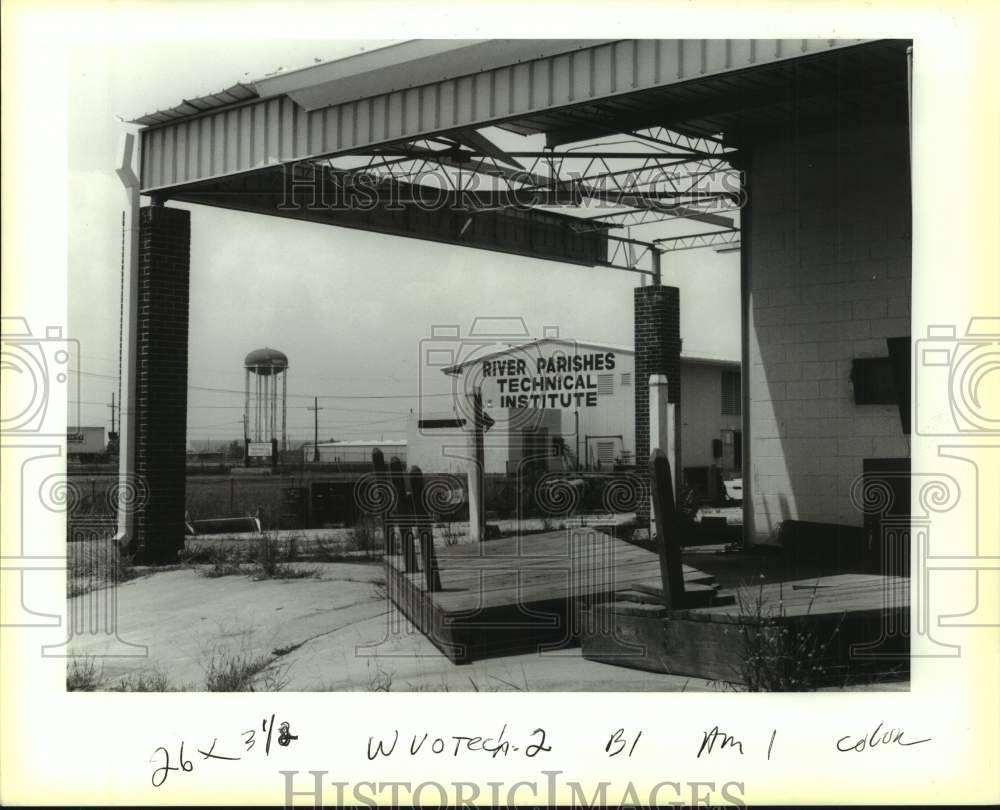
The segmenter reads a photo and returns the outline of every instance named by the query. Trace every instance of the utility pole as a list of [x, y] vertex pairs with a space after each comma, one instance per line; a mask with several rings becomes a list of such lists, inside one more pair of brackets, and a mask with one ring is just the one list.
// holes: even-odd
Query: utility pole
[[108, 437], [107, 448], [108, 455], [118, 456], [118, 434], [116, 418], [116, 411], [115, 392], [111, 392], [111, 402], [110, 406], [111, 412], [111, 430]]
[[314, 397], [314, 406], [306, 408], [309, 410], [314, 411], [314, 462], [319, 462], [318, 449], [318, 411], [322, 409], [318, 404], [318, 397]]

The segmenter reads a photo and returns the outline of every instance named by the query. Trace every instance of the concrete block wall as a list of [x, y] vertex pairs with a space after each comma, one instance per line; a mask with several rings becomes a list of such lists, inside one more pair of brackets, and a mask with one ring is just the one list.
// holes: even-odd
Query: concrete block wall
[[[646, 477], [650, 452], [649, 378], [651, 374], [665, 374], [669, 381], [668, 400], [680, 407], [681, 397], [680, 357], [681, 349], [680, 322], [680, 290], [675, 287], [651, 285], [634, 289], [635, 375], [634, 379], [635, 413], [635, 442], [637, 470]], [[648, 499], [642, 499], [637, 510], [637, 519], [641, 522], [649, 517]], [[677, 451], [677, 468], [683, 469], [681, 457], [682, 450], [678, 436], [675, 440]], [[679, 412], [675, 423], [679, 429], [681, 421]], [[673, 471], [675, 487], [678, 479], [677, 471]]]
[[910, 336], [911, 244], [908, 138], [905, 120], [831, 121], [823, 131], [754, 143], [748, 186], [751, 207], [745, 225], [749, 230], [748, 336], [750, 529], [757, 542], [766, 541], [781, 520], [796, 519], [861, 527], [864, 516], [852, 506], [849, 493], [866, 457], [907, 457], [910, 451], [895, 405], [854, 405], [850, 378], [852, 359], [889, 356], [885, 337]]
[[148, 563], [173, 562], [183, 547], [184, 536], [190, 242], [190, 213], [179, 208], [143, 207], [140, 212], [139, 283], [139, 310], [137, 343], [136, 474], [146, 481], [149, 497], [145, 507], [138, 512], [133, 543], [137, 561]]

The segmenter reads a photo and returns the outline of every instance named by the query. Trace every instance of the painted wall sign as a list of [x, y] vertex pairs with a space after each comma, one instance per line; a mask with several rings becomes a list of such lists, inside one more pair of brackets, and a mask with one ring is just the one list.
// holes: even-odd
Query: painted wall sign
[[499, 407], [504, 408], [524, 408], [543, 409], [596, 407], [598, 403], [598, 376], [595, 372], [607, 372], [615, 369], [616, 361], [615, 352], [595, 353], [532, 358], [509, 358], [482, 361], [483, 382], [496, 381], [499, 393]]

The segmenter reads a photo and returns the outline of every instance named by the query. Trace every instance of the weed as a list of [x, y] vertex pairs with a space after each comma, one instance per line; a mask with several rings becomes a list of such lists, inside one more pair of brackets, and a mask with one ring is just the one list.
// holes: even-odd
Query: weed
[[155, 669], [150, 671], [144, 670], [124, 676], [114, 685], [110, 687], [110, 691], [131, 692], [165, 692], [170, 690], [166, 674], [161, 670]]
[[220, 540], [211, 545], [205, 544], [195, 548], [185, 548], [181, 553], [181, 562], [190, 565], [209, 564], [208, 568], [202, 569], [202, 575], [213, 578], [244, 574], [241, 547], [237, 544]]
[[368, 557], [375, 556], [380, 549], [381, 534], [380, 521], [374, 516], [365, 514], [355, 523], [350, 532], [347, 543], [347, 549], [361, 551]]
[[267, 570], [259, 566], [252, 574], [252, 580], [259, 581], [267, 579], [289, 580], [319, 577], [320, 569], [314, 566], [298, 566], [280, 562]]
[[245, 650], [235, 653], [225, 650], [217, 649], [211, 652], [204, 666], [205, 676], [205, 690], [215, 692], [246, 692], [255, 691], [254, 684], [255, 678], [267, 665], [269, 661], [268, 656], [254, 655]]
[[344, 543], [333, 537], [320, 536], [316, 538], [313, 545], [313, 558], [320, 561], [327, 562], [334, 562], [341, 561], [346, 558], [344, 551]]
[[270, 692], [282, 691], [288, 685], [289, 681], [288, 673], [289, 665], [276, 665], [267, 668], [261, 672], [257, 679], [259, 688], [255, 691]]
[[829, 682], [834, 673], [829, 661], [828, 650], [838, 630], [839, 624], [822, 639], [816, 624], [808, 621], [816, 593], [815, 587], [805, 615], [793, 618], [787, 617], [783, 602], [783, 592], [779, 583], [779, 602], [777, 608], [767, 605], [762, 582], [755, 588], [737, 590], [737, 598], [740, 616], [739, 629], [742, 658], [740, 673], [745, 691], [759, 692], [811, 691]]
[[284, 556], [281, 551], [280, 544], [275, 534], [266, 531], [260, 539], [251, 544], [250, 559], [257, 567], [263, 578], [272, 578], [282, 564]]
[[103, 676], [103, 667], [98, 671], [95, 659], [91, 657], [78, 658], [74, 657], [69, 662], [67, 667], [66, 684], [67, 691], [95, 691]]
[[67, 596], [71, 597], [80, 595], [137, 578], [141, 574], [133, 565], [133, 556], [121, 549], [113, 539], [82, 541], [68, 544]]
[[209, 563], [209, 567], [201, 569], [203, 575], [212, 578], [236, 575], [251, 575], [255, 580], [270, 579], [293, 579], [310, 577], [318, 575], [318, 569], [293, 566], [288, 564], [289, 560], [300, 557], [298, 544], [293, 537], [285, 549], [273, 533], [265, 533], [260, 539], [252, 543], [245, 560], [240, 546], [221, 541], [209, 547], [186, 552], [183, 560], [188, 563]]
[[458, 544], [463, 537], [463, 533], [457, 530], [452, 522], [438, 524], [437, 528], [439, 528], [443, 539], [446, 546], [450, 547]]
[[375, 666], [375, 671], [373, 674], [371, 662], [369, 660], [368, 670], [369, 691], [376, 692], [392, 692], [393, 674], [382, 669], [376, 661]]

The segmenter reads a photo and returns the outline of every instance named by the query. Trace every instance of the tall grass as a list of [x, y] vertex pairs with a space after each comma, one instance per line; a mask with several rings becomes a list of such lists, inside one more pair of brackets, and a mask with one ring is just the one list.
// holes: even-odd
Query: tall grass
[[185, 551], [181, 559], [188, 564], [209, 564], [201, 570], [203, 575], [211, 578], [238, 575], [251, 576], [254, 580], [273, 579], [297, 579], [318, 576], [318, 569], [297, 564], [302, 555], [297, 537], [292, 537], [284, 544], [274, 532], [264, 532], [259, 538], [246, 543], [239, 541], [219, 541], [214, 544], [196, 551]]
[[783, 602], [783, 586], [778, 584], [779, 601], [777, 607], [766, 601], [763, 581], [756, 587], [737, 589], [739, 639], [742, 660], [739, 672], [745, 691], [770, 692], [811, 691], [831, 683], [838, 673], [830, 660], [829, 649], [840, 626], [823, 628], [809, 617], [817, 594], [815, 586], [805, 616], [788, 617]]
[[103, 676], [103, 667], [99, 670], [94, 657], [74, 657], [69, 659], [67, 666], [66, 685], [67, 691], [95, 691]]
[[120, 548], [113, 539], [72, 542], [67, 544], [67, 596], [71, 597], [76, 596], [133, 579], [141, 575], [134, 566], [132, 556]]
[[280, 667], [268, 668], [272, 662], [272, 657], [264, 654], [255, 654], [245, 648], [235, 652], [225, 649], [216, 649], [211, 651], [203, 663], [205, 691], [228, 692], [281, 691], [288, 683], [286, 668]]

